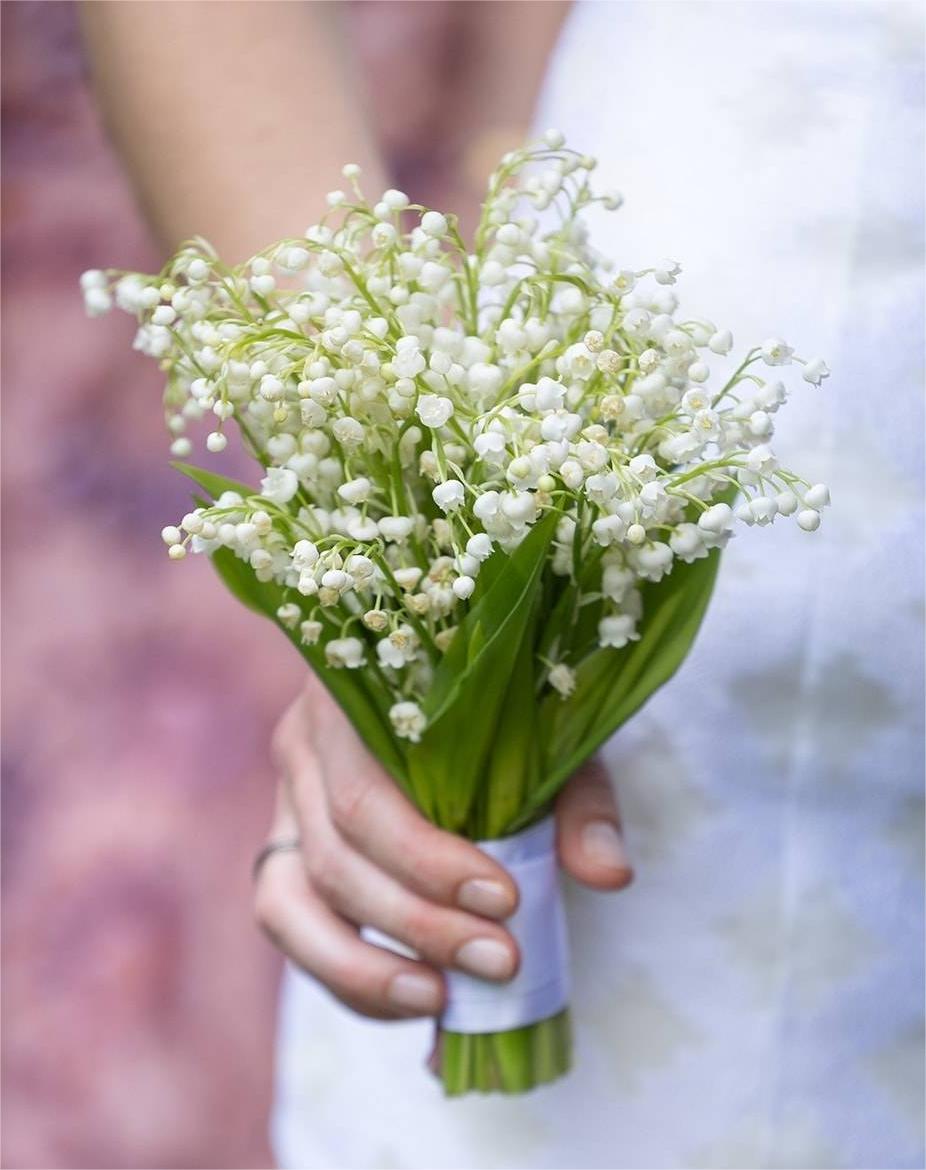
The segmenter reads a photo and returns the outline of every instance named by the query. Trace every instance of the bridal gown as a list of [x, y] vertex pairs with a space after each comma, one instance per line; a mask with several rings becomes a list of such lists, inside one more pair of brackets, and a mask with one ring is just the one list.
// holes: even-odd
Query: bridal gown
[[683, 307], [731, 329], [741, 349], [780, 334], [804, 356], [824, 355], [834, 372], [821, 389], [792, 376], [793, 396], [778, 417], [776, 448], [786, 463], [831, 486], [833, 505], [812, 537], [789, 522], [740, 533], [725, 552], [716, 594], [694, 651], [677, 676], [612, 740], [605, 752], [621, 801], [636, 882], [617, 896], [567, 888], [574, 971], [575, 1069], [567, 1079], [519, 1098], [469, 1098], [447, 1102], [422, 1065], [433, 1033], [429, 1022], [386, 1025], [359, 1019], [298, 973], [288, 971], [282, 993], [273, 1142], [282, 1167], [421, 1168], [915, 1167], [923, 1165], [922, 958], [923, 520], [922, 17], [918, 6], [889, 3], [589, 3], [572, 9], [550, 65], [536, 120], [600, 159], [598, 183], [626, 194], [620, 213], [592, 217], [593, 240], [624, 267], [640, 268], [669, 255], [684, 266], [677, 289]]

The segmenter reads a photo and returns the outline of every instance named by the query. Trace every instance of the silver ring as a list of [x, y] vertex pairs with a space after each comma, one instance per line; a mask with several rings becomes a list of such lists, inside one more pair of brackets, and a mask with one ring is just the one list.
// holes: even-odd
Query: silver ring
[[256, 855], [252, 867], [252, 877], [255, 881], [262, 866], [271, 855], [278, 852], [297, 851], [301, 850], [301, 840], [297, 837], [291, 837], [268, 841]]

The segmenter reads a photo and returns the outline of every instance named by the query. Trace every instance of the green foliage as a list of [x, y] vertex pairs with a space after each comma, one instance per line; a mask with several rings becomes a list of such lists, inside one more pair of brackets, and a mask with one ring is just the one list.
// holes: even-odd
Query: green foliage
[[[480, 573], [480, 589], [445, 655], [438, 661], [424, 707], [429, 725], [417, 745], [395, 737], [388, 714], [394, 698], [376, 670], [332, 669], [326, 664], [323, 645], [307, 646], [276, 617], [287, 591], [273, 582], [260, 582], [249, 565], [227, 549], [218, 549], [210, 558], [223, 583], [241, 603], [275, 623], [325, 684], [373, 753], [434, 823], [476, 839], [509, 834], [541, 816], [565, 780], [675, 673], [690, 650], [710, 599], [719, 563], [719, 550], [690, 564], [676, 563], [668, 577], [644, 588], [640, 638], [621, 649], [593, 648], [576, 669], [576, 691], [566, 699], [549, 690], [540, 697], [536, 690], [537, 654], [550, 651], [564, 622], [577, 622], [593, 646], [599, 604], [576, 609], [577, 588], [571, 583], [552, 585], [543, 572], [559, 515], [551, 512], [540, 521], [510, 556], [497, 549]], [[189, 465], [174, 464], [214, 499], [226, 491], [254, 494], [248, 486]]]

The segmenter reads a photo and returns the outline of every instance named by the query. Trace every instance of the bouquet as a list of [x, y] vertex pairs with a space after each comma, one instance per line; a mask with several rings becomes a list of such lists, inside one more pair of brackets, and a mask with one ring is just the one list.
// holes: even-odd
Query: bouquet
[[196, 506], [161, 533], [171, 559], [204, 552], [235, 597], [274, 622], [323, 681], [374, 755], [430, 821], [476, 842], [508, 866], [521, 887], [520, 907], [509, 925], [523, 952], [519, 975], [506, 987], [448, 972], [448, 1009], [439, 1026], [436, 1065], [448, 1093], [525, 1090], [561, 1075], [569, 1067], [568, 965], [551, 830], [550, 803], [567, 778], [673, 674], [688, 653], [710, 598], [721, 551], [737, 525], [761, 527], [791, 515], [802, 530], [815, 531], [830, 494], [780, 465], [770, 445], [776, 415], [789, 393], [777, 372], [794, 365], [813, 386], [829, 375], [822, 359], [803, 360], [775, 337], [731, 361], [732, 334], [707, 320], [678, 314], [678, 264], [667, 259], [644, 271], [620, 269], [590, 245], [582, 213], [593, 204], [616, 210], [620, 195], [593, 193], [594, 164], [551, 131], [536, 145], [505, 155], [494, 172], [471, 247], [464, 243], [454, 217], [413, 204], [397, 189], [367, 202], [354, 164], [342, 170], [350, 190], [331, 192], [325, 217], [301, 237], [274, 243], [242, 266], [228, 268], [202, 238], [188, 242], [156, 276], [92, 271], [81, 277], [88, 311], [95, 316], [116, 304], [139, 320], [135, 348], [157, 360], [166, 376], [165, 408], [173, 456], [186, 460], [198, 425], [208, 420], [207, 451], [224, 452], [232, 426], [260, 468], [255, 487], [180, 462], [175, 465], [197, 484]]

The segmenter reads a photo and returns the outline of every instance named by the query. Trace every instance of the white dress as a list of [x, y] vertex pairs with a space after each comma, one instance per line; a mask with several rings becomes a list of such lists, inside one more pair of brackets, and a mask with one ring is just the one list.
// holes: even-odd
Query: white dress
[[887, 3], [584, 3], [572, 10], [551, 66], [537, 118], [600, 159], [599, 183], [625, 192], [624, 210], [593, 221], [594, 239], [624, 267], [644, 267], [667, 255], [682, 262], [681, 305], [731, 328], [742, 349], [777, 333], [806, 355], [823, 354], [835, 372], [821, 390], [799, 384], [779, 420], [776, 448], [788, 464], [832, 486], [833, 504], [819, 533], [809, 537], [790, 522], [737, 536], [725, 554], [715, 598], [694, 651], [682, 670], [607, 747], [638, 878], [619, 896], [567, 890], [574, 956], [576, 1069], [567, 1079], [523, 1097], [446, 1100], [423, 1066], [432, 1033], [429, 1022], [385, 1025], [357, 1019], [302, 976], [288, 972], [282, 996], [274, 1144], [281, 1166], [294, 1168], [751, 1167], [911, 1167], [923, 1165], [922, 953], [923, 522], [922, 19], [919, 7]]

